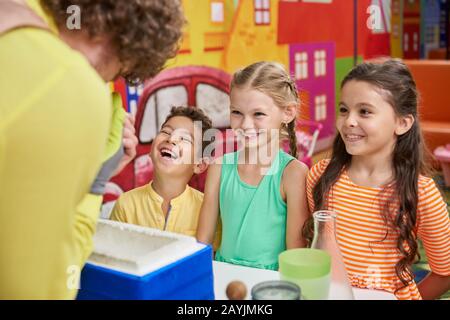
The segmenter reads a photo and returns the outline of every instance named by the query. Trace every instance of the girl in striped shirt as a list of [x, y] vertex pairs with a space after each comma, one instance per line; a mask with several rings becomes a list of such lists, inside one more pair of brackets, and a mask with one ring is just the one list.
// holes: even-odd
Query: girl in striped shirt
[[[398, 299], [435, 299], [450, 289], [450, 222], [446, 204], [432, 179], [427, 176], [424, 143], [421, 132], [417, 110], [418, 95], [415, 83], [408, 68], [399, 60], [388, 60], [382, 64], [364, 63], [352, 69], [341, 84], [341, 100], [336, 124], [338, 133], [334, 141], [331, 159], [323, 160], [310, 169], [307, 179], [307, 194], [310, 211], [326, 209], [337, 212], [337, 237], [352, 286], [384, 290], [394, 293]], [[419, 283], [415, 283], [411, 265], [419, 258], [417, 238], [422, 240], [428, 258], [431, 271], [426, 278]], [[311, 218], [304, 227], [306, 239], [312, 238]]]

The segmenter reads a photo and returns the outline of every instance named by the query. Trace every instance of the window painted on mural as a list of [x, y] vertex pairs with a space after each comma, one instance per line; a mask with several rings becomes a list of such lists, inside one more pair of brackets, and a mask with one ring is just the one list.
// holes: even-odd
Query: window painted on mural
[[229, 98], [228, 94], [217, 88], [208, 84], [201, 83], [197, 86], [196, 95], [196, 105], [200, 108], [211, 118], [213, 126], [217, 128], [222, 128], [229, 127], [230, 123], [229, 122], [230, 115], [229, 106]]
[[270, 0], [254, 0], [254, 14], [255, 24], [258, 25], [269, 25], [270, 23]]
[[135, 116], [137, 111], [137, 104], [136, 100], [130, 100], [129, 102], [130, 114], [133, 116]]
[[393, 32], [392, 30], [393, 37], [398, 38], [399, 36], [399, 26], [397, 25], [393, 25]]
[[319, 95], [315, 97], [315, 120], [317, 121], [321, 121], [325, 120], [327, 116], [326, 111], [327, 100], [326, 95]]
[[404, 35], [404, 50], [405, 52], [409, 51], [409, 35], [410, 34], [406, 33]]
[[139, 137], [140, 142], [145, 143], [149, 143], [156, 135], [157, 121], [155, 115], [155, 94], [152, 94], [147, 101], [144, 111], [141, 128], [140, 130]]
[[400, 14], [400, 1], [398, 0], [394, 0], [392, 4], [392, 10], [393, 14], [398, 15]]
[[416, 53], [418, 50], [418, 35], [416, 31], [413, 36], [413, 49]]
[[129, 112], [134, 116], [136, 115], [137, 109], [137, 103], [139, 99], [139, 98], [142, 94], [143, 90], [143, 84], [141, 84], [137, 86], [128, 86], [128, 94], [129, 108]]
[[326, 51], [324, 50], [318, 50], [314, 52], [314, 65], [315, 75], [316, 77], [325, 76], [326, 74]]
[[174, 106], [187, 106], [188, 98], [186, 87], [180, 85], [162, 88], [150, 96], [145, 105], [145, 108], [139, 136], [141, 143], [150, 143], [156, 135], [167, 116], [170, 112], [170, 109]]
[[211, 22], [218, 23], [223, 23], [224, 21], [224, 4], [223, 0], [212, 0], [210, 8], [211, 8], [210, 13], [211, 11]]
[[425, 39], [427, 40], [424, 42], [428, 43], [432, 43], [435, 42], [435, 27], [433, 26], [428, 25], [427, 27], [426, 25]]
[[303, 80], [308, 78], [308, 56], [306, 52], [299, 52], [295, 54], [295, 76], [297, 80]]

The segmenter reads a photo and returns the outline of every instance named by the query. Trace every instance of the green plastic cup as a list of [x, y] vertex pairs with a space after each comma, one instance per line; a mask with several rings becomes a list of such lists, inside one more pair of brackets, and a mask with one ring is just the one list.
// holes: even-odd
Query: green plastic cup
[[279, 267], [280, 279], [293, 282], [297, 284], [301, 288], [302, 298], [310, 300], [324, 300], [328, 299], [330, 284], [331, 256], [324, 250], [304, 248], [300, 248], [298, 249], [292, 249], [282, 252], [279, 256]]

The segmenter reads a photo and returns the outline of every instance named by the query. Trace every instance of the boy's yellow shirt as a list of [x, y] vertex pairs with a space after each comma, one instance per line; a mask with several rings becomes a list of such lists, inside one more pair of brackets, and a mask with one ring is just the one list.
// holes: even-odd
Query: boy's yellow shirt
[[[149, 184], [129, 191], [121, 195], [116, 202], [109, 219], [113, 220], [167, 231], [195, 237], [197, 229], [199, 216], [204, 196], [203, 193], [187, 185], [183, 193], [171, 200], [167, 218], [162, 209], [163, 198], [153, 189], [151, 181]], [[213, 246], [216, 250], [220, 238], [216, 237], [216, 240]]]
[[163, 202], [163, 198], [154, 190], [151, 181], [149, 184], [129, 191], [121, 195], [115, 204], [110, 219], [122, 222], [183, 234], [190, 236], [195, 236], [197, 227], [200, 210], [203, 199], [203, 193], [187, 186], [184, 192], [170, 202], [169, 211], [166, 218], [161, 206]]

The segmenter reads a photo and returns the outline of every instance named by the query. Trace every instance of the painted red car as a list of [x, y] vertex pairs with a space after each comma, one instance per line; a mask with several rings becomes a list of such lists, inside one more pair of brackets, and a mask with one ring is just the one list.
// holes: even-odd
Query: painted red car
[[[214, 127], [220, 129], [225, 133], [225, 129], [229, 127], [229, 85], [231, 78], [229, 74], [221, 70], [202, 66], [179, 67], [163, 71], [157, 76], [144, 84], [143, 92], [139, 100], [136, 116], [136, 132], [139, 142], [135, 159], [127, 165], [120, 174], [111, 179], [107, 186], [104, 202], [115, 200], [121, 193], [146, 184], [153, 178], [153, 168], [149, 154], [152, 142], [169, 112], [172, 106], [185, 106], [200, 107], [212, 120]], [[202, 191], [204, 187], [205, 173], [195, 177], [190, 181], [190, 185]]]

